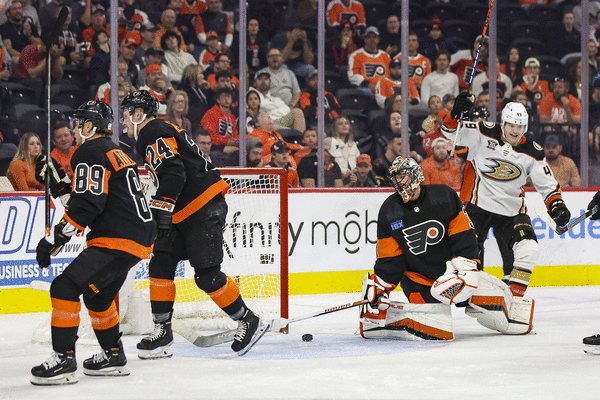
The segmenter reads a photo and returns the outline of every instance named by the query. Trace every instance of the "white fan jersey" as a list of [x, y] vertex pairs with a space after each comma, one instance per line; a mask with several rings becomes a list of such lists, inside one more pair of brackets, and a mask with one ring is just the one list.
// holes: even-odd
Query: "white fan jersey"
[[459, 156], [466, 155], [466, 162], [460, 198], [464, 202], [470, 202], [487, 211], [506, 216], [512, 216], [526, 212], [524, 200], [524, 186], [529, 176], [537, 191], [541, 194], [547, 206], [554, 200], [561, 197], [560, 187], [545, 160], [543, 149], [536, 143], [523, 137], [518, 145], [512, 146], [503, 140], [500, 125], [488, 122], [457, 121], [448, 115], [442, 125], [441, 131], [449, 139], [453, 140], [457, 137], [456, 148], [465, 147], [455, 153]]

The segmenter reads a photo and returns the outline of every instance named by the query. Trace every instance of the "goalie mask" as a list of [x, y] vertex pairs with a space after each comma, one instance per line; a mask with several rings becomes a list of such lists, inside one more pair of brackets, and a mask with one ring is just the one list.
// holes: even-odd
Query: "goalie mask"
[[511, 102], [506, 105], [502, 111], [501, 120], [502, 135], [504, 140], [510, 143], [506, 134], [505, 133], [505, 127], [507, 123], [515, 125], [522, 126], [521, 136], [527, 132], [528, 128], [528, 114], [526, 109], [524, 105], [520, 103], [515, 102]]
[[415, 192], [424, 181], [424, 176], [422, 168], [414, 159], [398, 156], [393, 162], [391, 167], [389, 169], [389, 178], [392, 185], [400, 195], [404, 203], [405, 203], [411, 200]]
[[[82, 139], [82, 143], [94, 135], [98, 129], [110, 131], [111, 129], [114, 118], [112, 108], [104, 102], [96, 100], [92, 100], [83, 104], [74, 112], [74, 116], [78, 122], [79, 133]], [[94, 128], [86, 135], [83, 134], [83, 128], [86, 122], [91, 121]]]

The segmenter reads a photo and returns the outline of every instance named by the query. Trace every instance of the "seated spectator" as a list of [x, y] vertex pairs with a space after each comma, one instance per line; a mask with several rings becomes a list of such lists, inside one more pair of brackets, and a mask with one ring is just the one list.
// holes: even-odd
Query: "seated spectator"
[[119, 49], [119, 56], [118, 60], [125, 63], [127, 66], [127, 70], [128, 81], [133, 84], [133, 82], [137, 82], [138, 78], [138, 66], [133, 62], [137, 45], [134, 39], [129, 38], [125, 38], [120, 44]]
[[[85, 13], [85, 6], [80, 1], [68, 0], [45, 0], [43, 7], [41, 2], [36, 2], [38, 10], [39, 21], [41, 29], [37, 29], [39, 33], [50, 31], [52, 30], [56, 22], [60, 10], [64, 5], [71, 6], [73, 13], [73, 18], [79, 26], [88, 26], [91, 22], [91, 18], [90, 13]], [[90, 12], [93, 14], [97, 7], [102, 7], [103, 11], [105, 8], [98, 4], [91, 4]], [[25, 10], [28, 8], [24, 8], [24, 14], [26, 16]]]
[[219, 52], [219, 47], [220, 49], [217, 32], [210, 31], [206, 33], [206, 49], [202, 50], [199, 56], [198, 62], [201, 66], [204, 71], [210, 68], [214, 68], [214, 61], [215, 57]]
[[270, 78], [270, 85], [269, 89], [272, 96], [280, 98], [284, 103], [290, 107], [296, 106], [299, 100], [301, 93], [297, 78], [292, 71], [283, 67], [283, 58], [280, 50], [276, 48], [273, 48], [268, 51], [267, 60], [268, 67], [258, 71], [256, 75], [260, 73], [267, 72]]
[[193, 130], [192, 135], [192, 139], [198, 147], [202, 152], [203, 156], [214, 166], [218, 168], [226, 166], [225, 159], [223, 153], [211, 151], [212, 145], [212, 141], [210, 132], [202, 128], [198, 128]]
[[366, 27], [366, 18], [363, 4], [356, 0], [331, 0], [328, 4], [326, 11], [326, 20], [329, 27], [336, 27], [340, 25], [345, 21], [350, 23], [359, 29], [364, 30]]
[[193, 126], [200, 124], [202, 117], [214, 104], [214, 93], [204, 78], [203, 70], [195, 63], [194, 65], [189, 65], [183, 70], [182, 79], [178, 89], [185, 91], [188, 95], [189, 105], [189, 110], [188, 117]]
[[310, 73], [316, 68], [312, 65], [315, 59], [312, 49], [312, 45], [308, 39], [306, 31], [300, 28], [295, 28], [284, 32], [277, 34], [271, 39], [270, 44], [271, 49], [278, 49], [281, 53], [282, 61], [292, 72], [306, 81]]
[[[308, 127], [316, 127], [318, 118], [318, 106], [317, 102], [318, 92], [318, 70], [313, 70], [309, 76], [307, 83], [307, 91], [302, 94], [299, 101], [299, 106], [303, 111], [306, 123]], [[325, 90], [324, 95], [325, 124], [328, 125], [341, 115], [341, 108], [336, 97], [331, 93]]]
[[176, 90], [172, 92], [167, 101], [167, 109], [165, 119], [165, 121], [170, 122], [173, 124], [189, 133], [192, 133], [192, 126], [190, 120], [186, 116], [189, 110], [189, 102], [187, 93], [184, 91]]
[[110, 68], [110, 57], [109, 36], [103, 29], [94, 34], [91, 40], [91, 47], [94, 53], [90, 58], [89, 63], [89, 77], [90, 83], [98, 86], [110, 80], [109, 70]]
[[592, 88], [590, 89], [589, 104], [589, 139], [590, 154], [594, 156], [600, 155], [600, 75], [598, 75], [592, 80], [591, 84]]
[[231, 89], [234, 97], [234, 102], [232, 106], [234, 108], [238, 106], [237, 101], [238, 96], [237, 85], [232, 82], [233, 77], [229, 71], [220, 71], [214, 74], [215, 84], [213, 88], [214, 91], [218, 91], [218, 89], [226, 87]]
[[[431, 73], [431, 61], [426, 57], [418, 53], [419, 43], [418, 35], [413, 31], [411, 31], [408, 36], [409, 80], [413, 82], [417, 89], [420, 90], [424, 77]], [[400, 53], [394, 59], [402, 60], [402, 54]]]
[[360, 153], [359, 149], [353, 139], [351, 124], [347, 117], [343, 116], [339, 116], [333, 123], [332, 137], [330, 153], [335, 159], [339, 166], [341, 171], [343, 182], [348, 183], [351, 173], [356, 168], [356, 160]]
[[[206, 79], [210, 86], [214, 91], [217, 85], [216, 74], [220, 72], [227, 72], [231, 76], [232, 88], [235, 92], [239, 92], [239, 79], [231, 74], [231, 67], [229, 55], [226, 53], [221, 52], [216, 55], [214, 61], [212, 72], [207, 75]], [[207, 73], [212, 70], [207, 69]]]
[[264, 164], [262, 158], [262, 154], [264, 150], [264, 146], [260, 139], [256, 137], [247, 137], [246, 140], [247, 162], [247, 167], [254, 167], [261, 168]]
[[[502, 111], [502, 101], [509, 98], [512, 91], [512, 82], [508, 76], [499, 71], [500, 65], [498, 57], [496, 57], [489, 61], [496, 63], [496, 69], [497, 73], [496, 82], [496, 102], [498, 111]], [[485, 73], [478, 74], [473, 80], [472, 85], [472, 92], [476, 97], [484, 90], [489, 91], [489, 63], [483, 61]]]
[[20, 139], [18, 135], [5, 128], [9, 128], [8, 127], [7, 121], [0, 120], [0, 158], [3, 162], [3, 166], [0, 171], [0, 175], [5, 175], [7, 167], [5, 162], [12, 159], [17, 152], [17, 146]]
[[562, 148], [559, 135], [555, 134], [546, 134], [543, 146], [546, 160], [556, 180], [560, 185], [562, 187], [574, 187], [581, 186], [581, 179], [576, 165], [572, 159], [561, 154]]
[[351, 85], [355, 85], [371, 94], [375, 94], [375, 87], [380, 78], [389, 77], [389, 73], [388, 69], [391, 59], [388, 54], [377, 47], [379, 42], [379, 33], [376, 27], [370, 27], [365, 30], [364, 41], [364, 47], [359, 49], [350, 55], [348, 62], [348, 79]]
[[481, 72], [485, 70], [482, 62], [478, 62], [475, 71], [473, 71], [474, 61], [479, 48], [480, 41], [482, 43], [480, 51], [479, 60], [487, 59], [489, 50], [487, 36], [483, 38], [480, 34], [473, 44], [472, 49], [459, 50], [454, 53], [452, 53], [450, 61], [450, 71], [456, 74], [459, 79], [459, 87], [461, 91], [469, 88], [471, 80], [471, 74], [473, 74], [473, 79]]
[[[285, 141], [279, 132], [275, 131], [272, 119], [268, 113], [264, 111], [258, 112], [256, 123], [256, 127], [246, 137], [256, 137], [260, 139], [264, 146], [263, 157], [269, 156], [271, 147], [275, 142], [280, 141], [285, 142]], [[303, 145], [289, 143], [285, 143], [293, 152], [301, 149]]]
[[540, 122], [545, 124], [552, 123], [570, 123], [577, 124], [581, 122], [581, 104], [576, 98], [568, 93], [569, 89], [569, 83], [564, 78], [558, 77], [554, 81], [552, 95], [546, 96], [541, 102], [539, 106]]
[[[101, 31], [105, 33], [107, 38], [110, 37], [110, 32], [108, 28], [105, 16], [105, 10], [103, 6], [99, 5], [94, 5], [91, 10], [91, 23], [88, 27], [83, 30], [82, 35], [84, 42], [91, 43], [87, 51], [86, 57], [88, 60], [94, 55], [97, 48], [94, 44], [96, 39], [97, 41], [97, 34]], [[108, 39], [107, 42], [108, 45]]]
[[[388, 124], [384, 131], [377, 133], [375, 145], [375, 153], [377, 158], [383, 158], [385, 153], [389, 152], [389, 141], [394, 137], [402, 134], [402, 121], [401, 112], [393, 111], [388, 118]], [[422, 146], [422, 138], [420, 135], [411, 133], [409, 140], [410, 140], [409, 145], [411, 149], [409, 156], [415, 159], [419, 163], [423, 160], [423, 156], [425, 153]]]
[[146, 67], [153, 64], [161, 65], [162, 74], [162, 78], [167, 86], [168, 87], [172, 86], [171, 82], [169, 78], [169, 69], [163, 62], [164, 56], [164, 52], [160, 49], [151, 47], [146, 50], [144, 54], [143, 61], [139, 66], [137, 82], [134, 83], [136, 87], [140, 87], [146, 85]]
[[376, 177], [379, 186], [391, 186], [391, 183], [388, 178], [390, 168], [395, 158], [401, 155], [402, 149], [402, 138], [400, 134], [390, 137], [387, 142], [385, 151], [382, 156], [376, 158], [373, 163], [373, 171]]
[[298, 150], [294, 154], [294, 160], [296, 163], [296, 165], [299, 165], [300, 161], [305, 155], [309, 154], [312, 150], [317, 148], [318, 142], [317, 130], [310, 128], [304, 131], [303, 134], [302, 144], [304, 147]]
[[307, 26], [316, 29], [318, 24], [318, 12], [319, 8], [318, 4], [318, 0], [299, 0], [297, 6], [292, 14], [291, 18], [291, 22], [292, 26]]
[[287, 171], [287, 175], [288, 187], [298, 187], [299, 183], [298, 178], [298, 174], [295, 168], [291, 165], [289, 161], [290, 155], [290, 150], [287, 144], [283, 141], [277, 141], [271, 145], [271, 161], [265, 165], [268, 167], [272, 167], [283, 168]]
[[38, 31], [32, 20], [23, 18], [23, 10], [21, 2], [17, 0], [13, 0], [8, 5], [6, 11], [7, 20], [4, 24], [0, 25], [0, 34], [3, 44], [14, 63], [18, 63], [22, 52], [25, 47], [32, 44], [42, 44]]
[[[260, 95], [254, 88], [250, 88], [246, 95], [246, 132], [249, 133], [256, 127], [256, 123], [260, 109]], [[238, 118], [241, 120], [243, 118]]]
[[181, 50], [181, 37], [172, 31], [167, 31], [162, 35], [161, 42], [161, 47], [164, 52], [164, 61], [168, 68], [170, 81], [174, 85], [178, 85], [182, 78], [183, 71], [187, 65], [196, 64], [198, 63], [191, 54], [185, 51]]
[[71, 181], [73, 183], [73, 171], [71, 167], [71, 159], [78, 146], [75, 145], [74, 140], [74, 136], [68, 123], [64, 121], [59, 121], [52, 127], [51, 140], [55, 147], [49, 155], [58, 162]]
[[[47, 50], [45, 44], [29, 44], [22, 50], [17, 68], [13, 75], [15, 80], [33, 89], [35, 94], [35, 99], [40, 99], [43, 86], [43, 80], [46, 76], [47, 70]], [[53, 43], [50, 50], [51, 72], [52, 78], [58, 80], [62, 78], [63, 74], [62, 66], [64, 65], [65, 61], [61, 54], [63, 48]]]
[[345, 22], [334, 30], [336, 36], [326, 41], [325, 56], [325, 62], [326, 70], [338, 71], [347, 81], [348, 71], [348, 66], [349, 56], [357, 50], [358, 50], [357, 41], [361, 39], [354, 36], [354, 28], [350, 23]]
[[571, 53], [579, 52], [581, 48], [581, 32], [575, 28], [575, 19], [573, 13], [567, 8], [563, 15], [562, 20], [562, 24], [556, 28], [552, 29], [546, 42], [552, 44], [548, 49], [552, 55], [560, 59], [564, 56]]
[[202, 128], [210, 132], [213, 145], [216, 151], [221, 151], [226, 154], [228, 154], [239, 149], [239, 136], [237, 128], [237, 121], [235, 116], [231, 111], [231, 105], [233, 100], [232, 95], [232, 90], [228, 88], [222, 88], [217, 91], [215, 97], [216, 105], [209, 109], [202, 118], [201, 123]]
[[507, 62], [500, 64], [499, 72], [503, 73], [508, 76], [512, 83], [512, 87], [520, 86], [523, 82], [523, 78], [526, 74], [526, 71], [522, 62], [520, 56], [518, 48], [514, 47], [509, 50]]
[[303, 133], [306, 128], [306, 124], [303, 112], [300, 108], [291, 108], [280, 98], [272, 95], [270, 90], [271, 84], [270, 73], [264, 70], [256, 73], [254, 81], [254, 88], [259, 92], [261, 110], [268, 112], [277, 128], [293, 128]]
[[[259, 22], [255, 17], [248, 20], [247, 28], [246, 49], [246, 64], [250, 69], [258, 70], [267, 67], [267, 60], [268, 44], [263, 35], [260, 34]], [[236, 66], [239, 65], [239, 40], [234, 40], [230, 53], [232, 57], [232, 65]], [[210, 46], [208, 39], [208, 32], [207, 35], [207, 46]]]
[[39, 136], [31, 132], [27, 132], [21, 138], [15, 156], [10, 164], [7, 172], [7, 176], [15, 191], [44, 191], [45, 185], [37, 181], [35, 177], [35, 164], [36, 160], [42, 153], [42, 145]]
[[531, 100], [535, 102], [538, 107], [543, 99], [550, 94], [548, 82], [539, 78], [540, 67], [540, 63], [538, 59], [534, 57], [530, 57], [525, 62], [526, 73], [523, 77], [523, 82], [520, 86], [526, 93]]
[[159, 28], [156, 32], [154, 42], [152, 47], [161, 48], [161, 40], [163, 35], [168, 31], [173, 31], [179, 36], [180, 40], [180, 47], [182, 51], [187, 51], [187, 47], [184, 41], [184, 39], [181, 33], [176, 26], [177, 17], [176, 12], [172, 9], [166, 8], [162, 13], [161, 18], [161, 22]]
[[195, 18], [194, 23], [194, 27], [197, 37], [201, 44], [205, 44], [206, 40], [206, 32], [214, 31], [218, 34], [221, 45], [220, 51], [224, 52], [229, 50], [233, 41], [233, 29], [232, 24], [227, 15], [220, 11], [221, 5], [221, 0], [207, 0], [206, 3], [207, 10], [203, 13]]
[[385, 29], [380, 33], [380, 41], [378, 47], [388, 53], [392, 58], [396, 56], [401, 50], [401, 43], [400, 22], [398, 16], [392, 14], [387, 17]]
[[[431, 28], [426, 39], [420, 42], [420, 47], [417, 51], [427, 57], [432, 63], [434, 63], [439, 52], [443, 50], [449, 52], [449, 54], [454, 54], [458, 50], [456, 46], [443, 37], [443, 34], [440, 27], [441, 21], [437, 17], [432, 20]], [[432, 68], [436, 67], [435, 63]]]
[[64, 46], [63, 57], [64, 55], [67, 64], [85, 69], [87, 67], [84, 62], [86, 57], [83, 51], [84, 43], [79, 44], [78, 36], [76, 32], [76, 27], [74, 23], [72, 23], [72, 11], [70, 7], [68, 7], [69, 12], [61, 31], [59, 33], [58, 40], [58, 44]]
[[[330, 152], [332, 145], [332, 138], [324, 138], [324, 187], [343, 187], [343, 183], [341, 175], [341, 171], [339, 166]], [[311, 150], [311, 152], [303, 157], [298, 165], [298, 174], [302, 187], [316, 187], [318, 180], [318, 167], [317, 148]]]
[[167, 100], [173, 90], [172, 87], [168, 87], [162, 77], [162, 68], [156, 64], [151, 64], [146, 69], [146, 85], [139, 88], [139, 90], [146, 90], [156, 97], [159, 103], [159, 109], [157, 115], [158, 118], [163, 118], [166, 116], [167, 106]]
[[356, 167], [352, 174], [353, 176], [350, 182], [350, 187], [377, 187], [378, 183], [376, 177], [373, 172], [372, 169], [371, 157], [367, 154], [362, 154], [357, 157], [356, 163]]
[[145, 69], [146, 66], [151, 64], [156, 63], [160, 64], [160, 62], [147, 62], [146, 58], [148, 54], [146, 54], [149, 49], [156, 49], [153, 47], [155, 39], [156, 33], [158, 28], [150, 22], [146, 24], [140, 24], [139, 29], [140, 38], [140, 42], [137, 49], [135, 53], [134, 62], [140, 66], [141, 70]]
[[569, 67], [567, 73], [567, 79], [569, 83], [569, 94], [573, 95], [577, 100], [581, 101], [582, 81], [582, 65], [580, 60], [572, 63]]
[[520, 103], [524, 105], [527, 111], [529, 119], [529, 126], [533, 126], [533, 124], [539, 122], [539, 116], [536, 103], [532, 99], [531, 101], [524, 90], [519, 86], [515, 87], [517, 88], [513, 88], [510, 99], [506, 101], [504, 105], [511, 101]]
[[444, 184], [456, 189], [460, 189], [462, 180], [459, 166], [454, 162], [449, 159], [448, 148], [448, 141], [442, 137], [434, 139], [431, 147], [432, 155], [424, 160], [421, 164], [425, 179], [424, 184]]
[[[402, 74], [401, 61], [397, 59], [390, 60], [389, 69], [389, 77], [384, 77], [379, 80], [375, 86], [375, 99], [380, 108], [385, 108], [385, 101], [394, 93], [401, 93], [402, 82], [401, 79]], [[414, 81], [409, 79], [408, 81], [409, 91], [409, 98], [411, 106], [419, 103], [420, 99], [418, 91], [414, 83]]]
[[429, 97], [428, 105], [429, 115], [423, 121], [421, 126], [423, 131], [428, 134], [434, 132], [437, 128], [436, 124], [437, 122], [437, 114], [441, 111], [443, 107], [441, 97], [434, 95]]
[[421, 99], [428, 99], [433, 95], [437, 95], [441, 100], [447, 93], [455, 97], [459, 94], [459, 80], [457, 75], [449, 71], [450, 53], [446, 50], [440, 50], [435, 58], [436, 70], [425, 76], [421, 85]]
[[[35, 26], [39, 34], [42, 32], [42, 27], [40, 22], [39, 15], [37, 9], [37, 3], [35, 7], [31, 4], [33, 0], [19, 0], [22, 5], [22, 14], [24, 19], [29, 18]], [[7, 18], [6, 14], [7, 8], [5, 3], [4, 9], [0, 10], [0, 25], [6, 22]], [[48, 7], [47, 4], [44, 8]], [[6, 3], [10, 3], [8, 0]]]

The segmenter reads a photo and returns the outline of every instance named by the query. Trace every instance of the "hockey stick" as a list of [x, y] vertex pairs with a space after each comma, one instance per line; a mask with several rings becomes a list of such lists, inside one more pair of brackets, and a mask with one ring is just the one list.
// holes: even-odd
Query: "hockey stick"
[[534, 209], [537, 215], [554, 230], [557, 234], [561, 235], [577, 225], [587, 218], [592, 215], [598, 211], [598, 205], [594, 206], [592, 209], [588, 210], [577, 218], [571, 221], [564, 226], [561, 227], [556, 225], [556, 223], [550, 216], [544, 207], [537, 204]]
[[201, 335], [196, 331], [183, 322], [177, 319], [172, 319], [172, 330], [184, 338], [197, 347], [209, 347], [233, 341], [236, 330], [231, 330], [208, 335]]

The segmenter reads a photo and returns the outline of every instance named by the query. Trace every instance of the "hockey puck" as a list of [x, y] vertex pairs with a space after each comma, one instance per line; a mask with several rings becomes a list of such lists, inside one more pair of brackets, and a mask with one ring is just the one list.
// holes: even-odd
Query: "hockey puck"
[[304, 342], [308, 342], [312, 341], [313, 337], [311, 334], [304, 334], [303, 336], [302, 334], [302, 339]]

